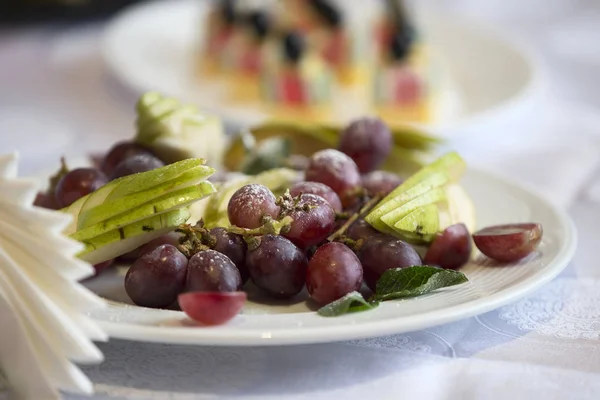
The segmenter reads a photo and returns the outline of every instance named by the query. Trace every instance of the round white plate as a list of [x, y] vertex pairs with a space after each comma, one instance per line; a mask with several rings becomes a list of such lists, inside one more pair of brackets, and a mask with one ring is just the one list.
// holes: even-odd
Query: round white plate
[[[241, 125], [258, 123], [269, 117], [257, 104], [233, 103], [227, 99], [226, 87], [213, 79], [201, 78], [195, 71], [195, 57], [202, 44], [202, 23], [207, 11], [207, 1], [189, 0], [165, 0], [132, 6], [116, 17], [107, 29], [103, 49], [105, 61], [118, 78], [137, 92], [157, 90], [195, 104], [232, 122]], [[528, 104], [544, 90], [545, 80], [531, 54], [505, 37], [461, 18], [420, 10], [416, 14], [419, 25], [433, 53], [444, 61], [444, 82], [439, 94], [435, 113], [438, 117], [431, 127], [459, 127], [474, 120], [497, 118]], [[345, 101], [336, 102], [335, 119], [346, 121], [365, 113], [363, 109], [347, 99], [354, 98], [343, 93]], [[352, 3], [364, 6], [363, 1]]]
[[182, 312], [150, 309], [124, 304], [129, 301], [123, 287], [124, 270], [117, 270], [87, 282], [88, 287], [111, 301], [108, 308], [91, 314], [112, 337], [142, 341], [205, 345], [284, 345], [338, 341], [379, 336], [422, 329], [484, 313], [524, 296], [552, 279], [567, 265], [574, 253], [576, 245], [576, 232], [573, 224], [565, 214], [528, 189], [481, 171], [470, 170], [462, 182], [476, 204], [479, 227], [503, 223], [535, 221], [543, 224], [544, 234], [538, 253], [515, 265], [499, 267], [479, 254], [462, 270], [469, 279], [469, 283], [413, 299], [385, 302], [374, 310], [326, 319], [309, 309], [302, 297], [292, 304], [283, 303], [267, 305], [249, 301], [241, 314], [225, 325], [214, 327], [194, 327]]

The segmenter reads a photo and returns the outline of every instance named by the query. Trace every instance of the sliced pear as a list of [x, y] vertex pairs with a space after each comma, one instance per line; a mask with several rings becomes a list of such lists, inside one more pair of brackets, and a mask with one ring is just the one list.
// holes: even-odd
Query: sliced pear
[[394, 230], [407, 241], [413, 243], [427, 243], [431, 241], [440, 230], [440, 226], [439, 209], [437, 204], [430, 204], [419, 208], [399, 220], [394, 226]]
[[[475, 232], [476, 228], [476, 210], [473, 201], [463, 187], [457, 184], [447, 186], [446, 191], [446, 195], [448, 202], [447, 218], [450, 222], [446, 225], [442, 225], [443, 229], [452, 224], [463, 222], [471, 233]], [[442, 212], [440, 216], [444, 216], [444, 212]]]
[[118, 229], [110, 231], [98, 236], [82, 241], [85, 246], [84, 250], [78, 254], [80, 258], [92, 264], [97, 264], [114, 258], [131, 251], [146, 243], [175, 229], [180, 225], [186, 222], [190, 215], [189, 211], [185, 208], [168, 212], [160, 215], [156, 215]]
[[161, 183], [150, 189], [134, 193], [112, 200], [109, 198], [102, 204], [87, 210], [82, 210], [78, 220], [78, 228], [83, 229], [137, 207], [159, 197], [163, 198], [168, 194], [188, 187], [197, 185], [203, 181], [215, 171], [211, 168], [203, 165], [188, 170], [173, 179]]
[[380, 221], [387, 225], [388, 229], [393, 229], [396, 223], [405, 217], [409, 214], [422, 207], [430, 205], [434, 205], [435, 213], [437, 217], [437, 204], [446, 201], [446, 191], [442, 188], [433, 188], [425, 193], [407, 202], [380, 217]]
[[149, 202], [110, 218], [82, 229], [70, 235], [72, 239], [83, 241], [98, 236], [111, 230], [118, 229], [144, 219], [176, 209], [184, 207], [205, 197], [215, 192], [214, 186], [209, 182], [201, 182], [201, 183], [172, 192], [160, 197], [153, 199]]

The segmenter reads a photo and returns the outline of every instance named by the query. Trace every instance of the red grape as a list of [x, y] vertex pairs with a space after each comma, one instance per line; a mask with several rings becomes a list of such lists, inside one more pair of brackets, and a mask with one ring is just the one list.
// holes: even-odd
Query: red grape
[[311, 194], [319, 196], [324, 198], [331, 206], [336, 212], [342, 212], [342, 205], [339, 196], [328, 186], [318, 182], [303, 181], [295, 184], [290, 190], [290, 194], [295, 197], [301, 194]]
[[188, 260], [178, 249], [171, 245], [165, 244], [139, 258], [128, 271], [125, 278], [125, 290], [133, 302], [140, 306], [155, 308], [166, 308], [176, 301], [177, 296], [184, 290], [187, 270]]
[[352, 205], [353, 201], [352, 195], [356, 188], [360, 186], [360, 176], [358, 168], [352, 159], [340, 151], [333, 149], [327, 149], [316, 152], [310, 159], [305, 178], [308, 181], [313, 181], [322, 183], [333, 189], [340, 198], [344, 206]]
[[242, 285], [240, 273], [234, 263], [225, 255], [214, 250], [209, 249], [198, 252], [189, 259], [186, 283], [186, 291], [191, 292], [201, 291], [202, 292], [233, 292], [239, 290]]
[[137, 250], [138, 254], [138, 258], [152, 251], [161, 245], [166, 244], [173, 245], [171, 246], [177, 247], [180, 243], [179, 241], [182, 236], [182, 234], [175, 232], [170, 232], [166, 234], [154, 239], [147, 243], [141, 246]]
[[59, 208], [54, 195], [48, 194], [49, 193], [38, 192], [34, 201], [34, 205], [38, 207], [55, 210]]
[[108, 181], [107, 177], [100, 171], [92, 168], [79, 168], [70, 171], [63, 176], [59, 181], [55, 189], [55, 198], [58, 206], [62, 208], [70, 205], [77, 200], [98, 189], [107, 183]]
[[339, 150], [346, 154], [355, 161], [358, 168], [361, 173], [368, 173], [380, 166], [389, 154], [392, 146], [392, 138], [390, 130], [384, 122], [377, 118], [362, 118], [351, 123], [342, 133], [339, 146]]
[[246, 258], [246, 262], [252, 282], [257, 286], [272, 296], [278, 298], [287, 298], [295, 296], [303, 289], [306, 277], [307, 259], [304, 253], [290, 241], [282, 236], [270, 235], [264, 235], [257, 239], [260, 241], [258, 247], [249, 249]]
[[95, 276], [99, 275], [100, 274], [113, 265], [115, 261], [115, 259], [111, 259], [95, 265], [93, 265], [93, 267], [95, 271]]
[[297, 199], [293, 210], [285, 214], [293, 218], [289, 231], [282, 232], [282, 236], [290, 240], [300, 248], [304, 250], [313, 245], [320, 243], [332, 233], [335, 226], [335, 213], [327, 201], [322, 197], [310, 194], [302, 194]]
[[471, 239], [468, 229], [462, 222], [448, 227], [442, 233], [437, 236], [431, 244], [424, 258], [424, 263], [428, 265], [434, 265], [448, 269], [457, 269], [461, 267], [469, 261], [472, 248]]
[[473, 234], [473, 238], [476, 245], [482, 253], [488, 257], [501, 262], [513, 262], [525, 257], [535, 251], [541, 240], [543, 234], [542, 225], [535, 223], [518, 223], [516, 224], [511, 224], [488, 227], [478, 231]]
[[225, 228], [217, 227], [210, 230], [210, 234], [215, 238], [216, 242], [213, 247], [213, 250], [220, 252], [229, 258], [236, 266], [241, 276], [242, 284], [246, 283], [249, 278], [249, 273], [245, 263], [247, 245], [242, 236], [228, 232]]
[[393, 173], [385, 171], [374, 171], [367, 174], [362, 177], [362, 185], [369, 196], [375, 196], [377, 195], [386, 196], [404, 181], [399, 176]]
[[383, 234], [376, 230], [367, 222], [364, 219], [360, 218], [350, 226], [346, 232], [346, 236], [353, 240], [357, 240], [362, 239], [366, 240], [367, 239], [374, 236], [383, 236]]
[[407, 267], [411, 266], [422, 265], [422, 261], [419, 255], [413, 247], [407, 243], [389, 236], [375, 236], [366, 240], [358, 252], [358, 256], [364, 268], [364, 276], [365, 282], [370, 289], [374, 291], [376, 287], [376, 283], [384, 272], [389, 269]]
[[150, 154], [140, 154], [135, 156], [128, 158], [123, 161], [115, 168], [110, 176], [111, 180], [113, 180], [125, 176], [148, 171], [163, 167], [165, 164], [161, 160]]
[[150, 155], [154, 154], [147, 148], [137, 143], [131, 142], [121, 142], [116, 144], [111, 148], [102, 161], [100, 169], [108, 176], [111, 176], [119, 164], [128, 159], [141, 154]]
[[359, 260], [352, 250], [343, 244], [338, 242], [332, 242], [319, 247], [309, 262], [306, 284], [309, 294], [315, 301], [321, 305], [327, 304], [340, 298], [353, 291], [359, 290], [362, 284], [363, 273], [363, 269]]
[[192, 292], [180, 294], [178, 298], [178, 302], [181, 308], [186, 314], [189, 317], [195, 321], [208, 326], [223, 324], [230, 320], [238, 314], [245, 304], [247, 297], [246, 292]]
[[276, 205], [276, 199], [272, 192], [267, 187], [257, 184], [251, 184], [242, 187], [235, 192], [231, 198], [228, 205], [228, 216], [231, 224], [240, 227], [252, 229], [262, 226], [264, 221], [263, 218], [268, 216], [277, 219], [280, 211], [279, 206]]

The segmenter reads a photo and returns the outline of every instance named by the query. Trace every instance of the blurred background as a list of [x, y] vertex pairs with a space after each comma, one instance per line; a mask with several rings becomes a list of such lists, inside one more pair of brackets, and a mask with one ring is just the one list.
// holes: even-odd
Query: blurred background
[[[111, 19], [127, 7], [144, 2], [131, 0], [0, 0], [0, 147], [4, 151], [20, 150], [23, 160], [22, 173], [31, 174], [56, 168], [58, 155], [76, 158], [87, 152], [105, 151], [113, 142], [133, 135], [134, 105], [139, 93], [117, 78], [108, 66], [102, 52], [104, 33]], [[459, 15], [467, 17], [527, 47], [540, 60], [539, 73], [544, 75], [544, 95], [587, 111], [586, 116], [595, 114], [600, 104], [600, 0], [419, 0], [414, 7], [434, 9], [449, 18]], [[499, 134], [485, 135], [485, 142], [492, 146]], [[478, 126], [480, 132], [487, 128]], [[469, 127], [460, 127], [467, 132]]]

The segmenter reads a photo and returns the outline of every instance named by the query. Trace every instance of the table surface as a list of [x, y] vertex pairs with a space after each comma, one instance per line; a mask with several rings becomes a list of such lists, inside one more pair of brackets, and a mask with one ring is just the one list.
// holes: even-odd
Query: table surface
[[[579, 247], [574, 260], [558, 278], [524, 299], [481, 316], [408, 334], [333, 344], [288, 347], [222, 348], [148, 344], [114, 340], [99, 345], [107, 360], [101, 365], [83, 367], [97, 387], [94, 399], [307, 398], [314, 399], [353, 398], [399, 399], [413, 395], [423, 399], [600, 399], [600, 267], [596, 253], [600, 235], [595, 225], [600, 221], [600, 203], [594, 197], [576, 194], [568, 209], [579, 231]], [[4, 151], [21, 150], [23, 175], [54, 167], [58, 154], [79, 158], [82, 152], [108, 148], [114, 141], [132, 136], [134, 95], [116, 82], [102, 64], [98, 48], [103, 26], [102, 22], [84, 26], [46, 27], [0, 30], [0, 148]], [[549, 67], [553, 96], [576, 107], [594, 111], [600, 104], [600, 53], [597, 46], [600, 36], [600, 3], [593, 0], [485, 0], [426, 0], [438, 6], [482, 18], [510, 30], [539, 49]], [[591, 170], [590, 182], [600, 182], [600, 173]], [[66, 399], [81, 399], [85, 397], [67, 394]], [[600, 146], [589, 150], [597, 153]]]

